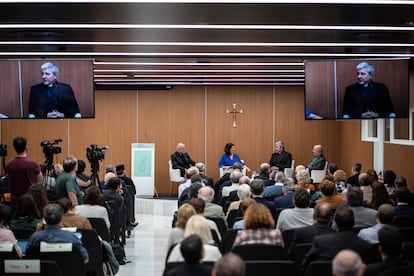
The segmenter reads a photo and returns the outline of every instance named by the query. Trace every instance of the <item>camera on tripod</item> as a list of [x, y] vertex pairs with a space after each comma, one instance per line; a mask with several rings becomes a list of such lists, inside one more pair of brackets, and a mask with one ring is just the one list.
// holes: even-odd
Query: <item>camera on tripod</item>
[[6, 157], [7, 155], [7, 144], [2, 144], [4, 143], [0, 144], [0, 157]]
[[43, 149], [43, 154], [44, 152], [45, 156], [53, 156], [53, 154], [57, 154], [61, 153], [61, 147], [59, 146], [53, 146], [56, 145], [60, 142], [62, 142], [62, 139], [55, 139], [52, 143], [52, 141], [45, 140], [40, 143]]
[[86, 156], [89, 162], [93, 163], [97, 161], [103, 160], [105, 158], [105, 154], [104, 151], [110, 148], [109, 147], [109, 146], [98, 147], [96, 144], [91, 144], [86, 150]]

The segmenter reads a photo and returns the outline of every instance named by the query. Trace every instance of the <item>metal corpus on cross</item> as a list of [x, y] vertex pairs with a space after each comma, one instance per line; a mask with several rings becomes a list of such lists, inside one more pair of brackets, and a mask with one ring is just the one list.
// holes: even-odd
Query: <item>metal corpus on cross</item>
[[243, 110], [242, 109], [238, 110], [236, 108], [237, 104], [236, 103], [232, 103], [232, 110], [226, 109], [226, 113], [229, 114], [231, 113], [233, 116], [233, 123], [232, 127], [234, 128], [237, 127], [236, 118], [236, 116], [238, 113], [241, 114], [243, 113]]

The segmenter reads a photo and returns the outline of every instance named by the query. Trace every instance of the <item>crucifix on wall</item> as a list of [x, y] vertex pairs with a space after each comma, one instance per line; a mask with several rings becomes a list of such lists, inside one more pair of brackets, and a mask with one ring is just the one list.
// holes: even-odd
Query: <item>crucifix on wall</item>
[[226, 109], [226, 113], [228, 114], [232, 114], [233, 116], [233, 123], [232, 127], [237, 127], [236, 118], [236, 116], [238, 113], [241, 114], [243, 113], [243, 109], [237, 110], [237, 105], [236, 103], [232, 103], [232, 110]]

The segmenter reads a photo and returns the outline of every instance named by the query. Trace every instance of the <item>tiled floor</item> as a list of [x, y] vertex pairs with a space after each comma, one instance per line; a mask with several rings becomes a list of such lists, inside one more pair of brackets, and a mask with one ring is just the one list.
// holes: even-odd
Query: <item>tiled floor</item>
[[[172, 216], [177, 201], [165, 201], [160, 204], [161, 201], [156, 199], [146, 200], [136, 199], [136, 220], [140, 223], [133, 231], [131, 237], [127, 239], [125, 250], [127, 259], [132, 262], [121, 266], [117, 276], [131, 276], [135, 275], [158, 276], [162, 275], [164, 268], [165, 258], [167, 251], [167, 242], [171, 227]], [[143, 204], [146, 205], [153, 205], [154, 207], [143, 209], [153, 209], [153, 211], [144, 211], [152, 214], [141, 214]]]

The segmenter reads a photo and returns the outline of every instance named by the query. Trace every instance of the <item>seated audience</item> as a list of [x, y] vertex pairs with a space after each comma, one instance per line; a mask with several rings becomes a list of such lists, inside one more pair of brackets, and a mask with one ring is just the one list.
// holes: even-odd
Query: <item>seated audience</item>
[[42, 220], [41, 214], [38, 209], [38, 206], [33, 198], [30, 194], [26, 193], [19, 197], [14, 215], [10, 223], [10, 227], [14, 229], [25, 229], [36, 230], [37, 226]]
[[395, 205], [395, 201], [391, 200], [386, 187], [385, 187], [383, 183], [377, 181], [373, 183], [372, 184], [372, 198], [371, 205], [374, 209], [378, 209], [381, 205], [386, 204], [388, 204]]
[[314, 261], [322, 261], [333, 260], [338, 252], [344, 249], [349, 249], [358, 253], [366, 264], [371, 259], [372, 249], [371, 245], [365, 241], [357, 237], [353, 231], [354, 223], [354, 218], [353, 211], [349, 208], [341, 208], [335, 212], [335, 220], [337, 228], [337, 232], [332, 234], [322, 235], [315, 237], [311, 248], [304, 259], [302, 267], [304, 272], [309, 264]]
[[242, 200], [240, 204], [240, 207], [243, 218], [234, 222], [233, 227], [233, 229], [243, 229], [244, 227], [244, 214], [245, 214], [248, 207], [254, 203], [256, 203], [256, 201], [250, 198], [246, 198]]
[[327, 169], [327, 174], [331, 176], [335, 175], [334, 174], [338, 169], [338, 167], [336, 163], [329, 163]]
[[340, 193], [342, 193], [343, 190], [347, 188], [347, 177], [346, 173], [342, 170], [336, 170], [333, 174], [334, 179], [337, 191]]
[[181, 196], [178, 200], [178, 206], [180, 207], [182, 204], [187, 203], [193, 198], [197, 198], [198, 196], [198, 191], [204, 186], [202, 182], [201, 184], [201, 181], [197, 181], [193, 182], [196, 178], [200, 178], [200, 176], [196, 175], [194, 175], [191, 179], [191, 183], [189, 188], [186, 188], [183, 192]]
[[177, 221], [175, 226], [171, 231], [168, 240], [167, 250], [168, 249], [173, 245], [179, 243], [184, 239], [184, 235], [186, 224], [190, 217], [196, 214], [196, 211], [192, 205], [188, 204], [184, 204], [179, 207], [177, 214]]
[[306, 170], [301, 170], [296, 174], [297, 182], [296, 186], [295, 187], [296, 190], [302, 189], [309, 190], [312, 194], [315, 190], [315, 186], [312, 184], [311, 183], [311, 179], [308, 171]]
[[351, 173], [352, 171], [352, 176], [349, 177], [347, 181], [347, 183], [351, 186], [360, 186], [359, 181], [358, 183], [358, 178], [360, 174], [362, 169], [362, 165], [360, 163], [356, 163], [352, 166]]
[[76, 214], [75, 209], [70, 200], [70, 199], [66, 198], [63, 198], [59, 199], [58, 203], [62, 208], [64, 212], [64, 213], [61, 219], [61, 226], [64, 227], [75, 227], [79, 229], [92, 229], [92, 227], [89, 221], [86, 217], [80, 216]]
[[0, 244], [13, 244], [14, 249], [15, 249], [19, 257], [22, 257], [22, 252], [12, 231], [5, 227], [4, 224], [8, 219], [10, 214], [10, 209], [7, 205], [0, 203]]
[[105, 201], [111, 201], [115, 202], [118, 207], [118, 212], [120, 213], [124, 208], [124, 199], [122, 196], [121, 181], [118, 177], [114, 176], [110, 178], [109, 179], [106, 185], [107, 187], [103, 192]]
[[379, 243], [378, 234], [379, 230], [381, 230], [384, 226], [393, 224], [395, 219], [394, 216], [394, 208], [392, 205], [388, 204], [384, 204], [379, 207], [377, 212], [376, 217], [377, 224], [371, 227], [365, 228], [360, 230], [359, 234], [358, 232], [358, 237], [372, 244], [377, 244]]
[[283, 195], [274, 199], [274, 203], [275, 203], [277, 209], [280, 209], [293, 208], [293, 197], [295, 189], [295, 184], [289, 181], [287, 181], [283, 184], [282, 191]]
[[310, 193], [303, 189], [300, 189], [295, 192], [294, 197], [293, 203], [295, 207], [292, 209], [285, 209], [281, 212], [277, 221], [276, 228], [282, 232], [286, 230], [291, 229], [307, 226], [313, 225], [313, 209], [309, 207], [310, 201]]
[[38, 184], [34, 184], [30, 186], [27, 192], [27, 193], [31, 195], [35, 201], [37, 205], [39, 214], [42, 214], [44, 208], [49, 202], [47, 195], [47, 193], [45, 189], [42, 185]]
[[355, 251], [345, 249], [340, 251], [335, 257], [332, 263], [332, 276], [360, 276], [364, 275], [365, 265], [362, 261], [359, 255]]
[[381, 256], [382, 262], [367, 265], [366, 276], [387, 276], [392, 275], [405, 276], [414, 275], [414, 262], [411, 260], [404, 260], [401, 258], [404, 245], [403, 237], [396, 227], [389, 226], [385, 226], [378, 232], [379, 246], [379, 251]]
[[336, 194], [335, 182], [325, 178], [320, 184], [320, 189], [323, 195], [323, 197], [317, 200], [316, 201], [317, 205], [319, 203], [325, 202], [330, 204], [331, 208], [336, 209], [336, 207], [344, 203], [342, 197]]
[[238, 189], [237, 191], [237, 195], [239, 199], [239, 200], [231, 202], [230, 207], [229, 205], [228, 211], [226, 216], [228, 216], [228, 215], [231, 210], [238, 210], [241, 202], [245, 199], [248, 198], [250, 198], [251, 194], [251, 190], [249, 185], [247, 184], [241, 184]]
[[270, 177], [271, 170], [270, 168], [270, 164], [268, 163], [262, 163], [260, 166], [260, 171], [259, 175], [256, 176], [255, 179], [260, 179], [264, 181], [264, 185], [265, 187], [268, 186], [275, 184], [274, 183]]
[[204, 200], [205, 204], [204, 216], [209, 217], [215, 217], [222, 218], [226, 223], [225, 216], [223, 210], [223, 208], [219, 205], [212, 203], [212, 202], [214, 198], [214, 189], [208, 186], [205, 186], [200, 189], [198, 193], [198, 198], [200, 198]]
[[409, 204], [413, 196], [407, 187], [398, 187], [400, 188], [396, 188], [395, 192], [397, 197], [397, 204], [394, 209], [395, 215], [396, 217], [405, 216], [414, 216], [414, 207]]
[[[198, 198], [194, 198], [190, 200], [189, 204], [195, 208], [196, 214], [204, 216], [205, 207], [205, 203], [202, 199]], [[211, 230], [215, 232], [219, 241], [221, 241], [221, 235], [218, 229], [217, 225], [213, 220], [207, 219], [207, 221]]]
[[244, 276], [245, 274], [246, 269], [245, 265], [243, 261], [238, 255], [231, 252], [229, 252], [221, 257], [214, 265], [213, 270], [211, 275], [214, 276]]
[[270, 176], [274, 181], [274, 184], [269, 186], [269, 185], [265, 187], [263, 195], [265, 198], [273, 200], [275, 198], [282, 195], [283, 194], [282, 189], [283, 185], [287, 180], [285, 177], [284, 173], [281, 171], [273, 171]]
[[235, 240], [233, 246], [251, 244], [262, 244], [279, 245], [283, 246], [283, 241], [281, 233], [279, 230], [275, 229], [275, 223], [273, 218], [268, 209], [263, 204], [257, 203], [252, 203], [247, 209], [244, 216], [244, 229], [239, 231], [238, 232]]
[[372, 200], [372, 185], [373, 181], [371, 177], [366, 173], [361, 173], [358, 178], [358, 182], [361, 190], [362, 190], [363, 194], [363, 199], [365, 203], [370, 204], [371, 204]]
[[190, 187], [191, 183], [191, 177], [194, 175], [199, 175], [199, 171], [196, 166], [191, 166], [191, 167], [185, 170], [185, 182], [179, 185], [178, 190], [178, 198], [180, 198], [185, 189]]
[[212, 177], [205, 175], [205, 164], [200, 162], [198, 163], [196, 163], [195, 166], [199, 171], [199, 173], [204, 183], [209, 186], [213, 188], [214, 188], [214, 181]]
[[228, 197], [230, 193], [231, 192], [238, 189], [240, 185], [240, 178], [243, 176], [241, 171], [239, 170], [232, 170], [231, 175], [230, 173], [231, 186], [229, 186], [223, 187], [222, 191], [221, 198]]
[[313, 219], [314, 223], [313, 225], [297, 228], [295, 228], [290, 244], [289, 252], [289, 256], [293, 256], [295, 248], [297, 244], [312, 243], [315, 236], [326, 234], [330, 234], [335, 232], [330, 226], [332, 212], [329, 203], [320, 203], [315, 206], [313, 214]]
[[[349, 205], [353, 212], [355, 220], [355, 224], [354, 226], [359, 228], [362, 227], [368, 227], [372, 226], [376, 224], [376, 211], [370, 208], [364, 207], [363, 194], [362, 190], [358, 187], [350, 187], [347, 191], [347, 201]], [[341, 206], [338, 207], [341, 208]]]
[[72, 201], [72, 205], [75, 206], [79, 205], [83, 203], [82, 198], [82, 193], [79, 187], [76, 182], [76, 177], [77, 159], [73, 157], [69, 156], [63, 162], [63, 167], [64, 171], [57, 177], [56, 182], [55, 190], [57, 199], [67, 197]]
[[78, 164], [76, 174], [76, 180], [79, 185], [82, 189], [85, 189], [89, 187], [92, 183], [89, 176], [85, 174], [86, 163], [82, 160], [78, 160]]
[[103, 207], [104, 201], [104, 196], [99, 187], [95, 186], [91, 186], [85, 190], [83, 197], [84, 204], [76, 206], [75, 210], [76, 214], [89, 218], [103, 218], [108, 229], [110, 229], [110, 223], [107, 208]]
[[87, 250], [83, 246], [81, 240], [73, 233], [60, 228], [61, 219], [63, 215], [63, 209], [59, 204], [51, 203], [46, 206], [43, 213], [44, 219], [46, 223], [44, 230], [34, 233], [30, 238], [28, 242], [28, 246], [33, 245], [37, 245], [41, 242], [54, 243], [72, 243], [74, 247], [78, 248], [82, 256], [85, 263], [89, 262], [89, 258]]
[[[208, 225], [207, 219], [200, 215], [193, 215], [187, 222], [185, 230], [185, 237], [187, 237], [194, 234], [199, 236], [203, 242], [203, 246], [205, 254], [202, 260], [204, 262], [215, 262], [222, 256], [218, 248], [211, 244], [215, 244], [211, 234], [211, 231]], [[177, 244], [172, 250], [167, 262], [182, 262], [185, 260], [181, 254], [180, 249], [180, 244]]]
[[210, 276], [211, 274], [212, 267], [207, 265], [202, 264], [205, 252], [204, 253], [203, 244], [201, 239], [198, 235], [194, 234], [187, 237], [181, 242], [180, 247], [181, 254], [185, 260], [185, 264], [179, 266], [166, 273], [167, 276], [180, 276], [184, 275], [189, 276]]
[[274, 220], [276, 221], [276, 205], [271, 201], [266, 200], [263, 196], [264, 190], [264, 184], [263, 180], [259, 179], [254, 179], [250, 184], [251, 189], [252, 197], [256, 202], [264, 205], [268, 208]]

